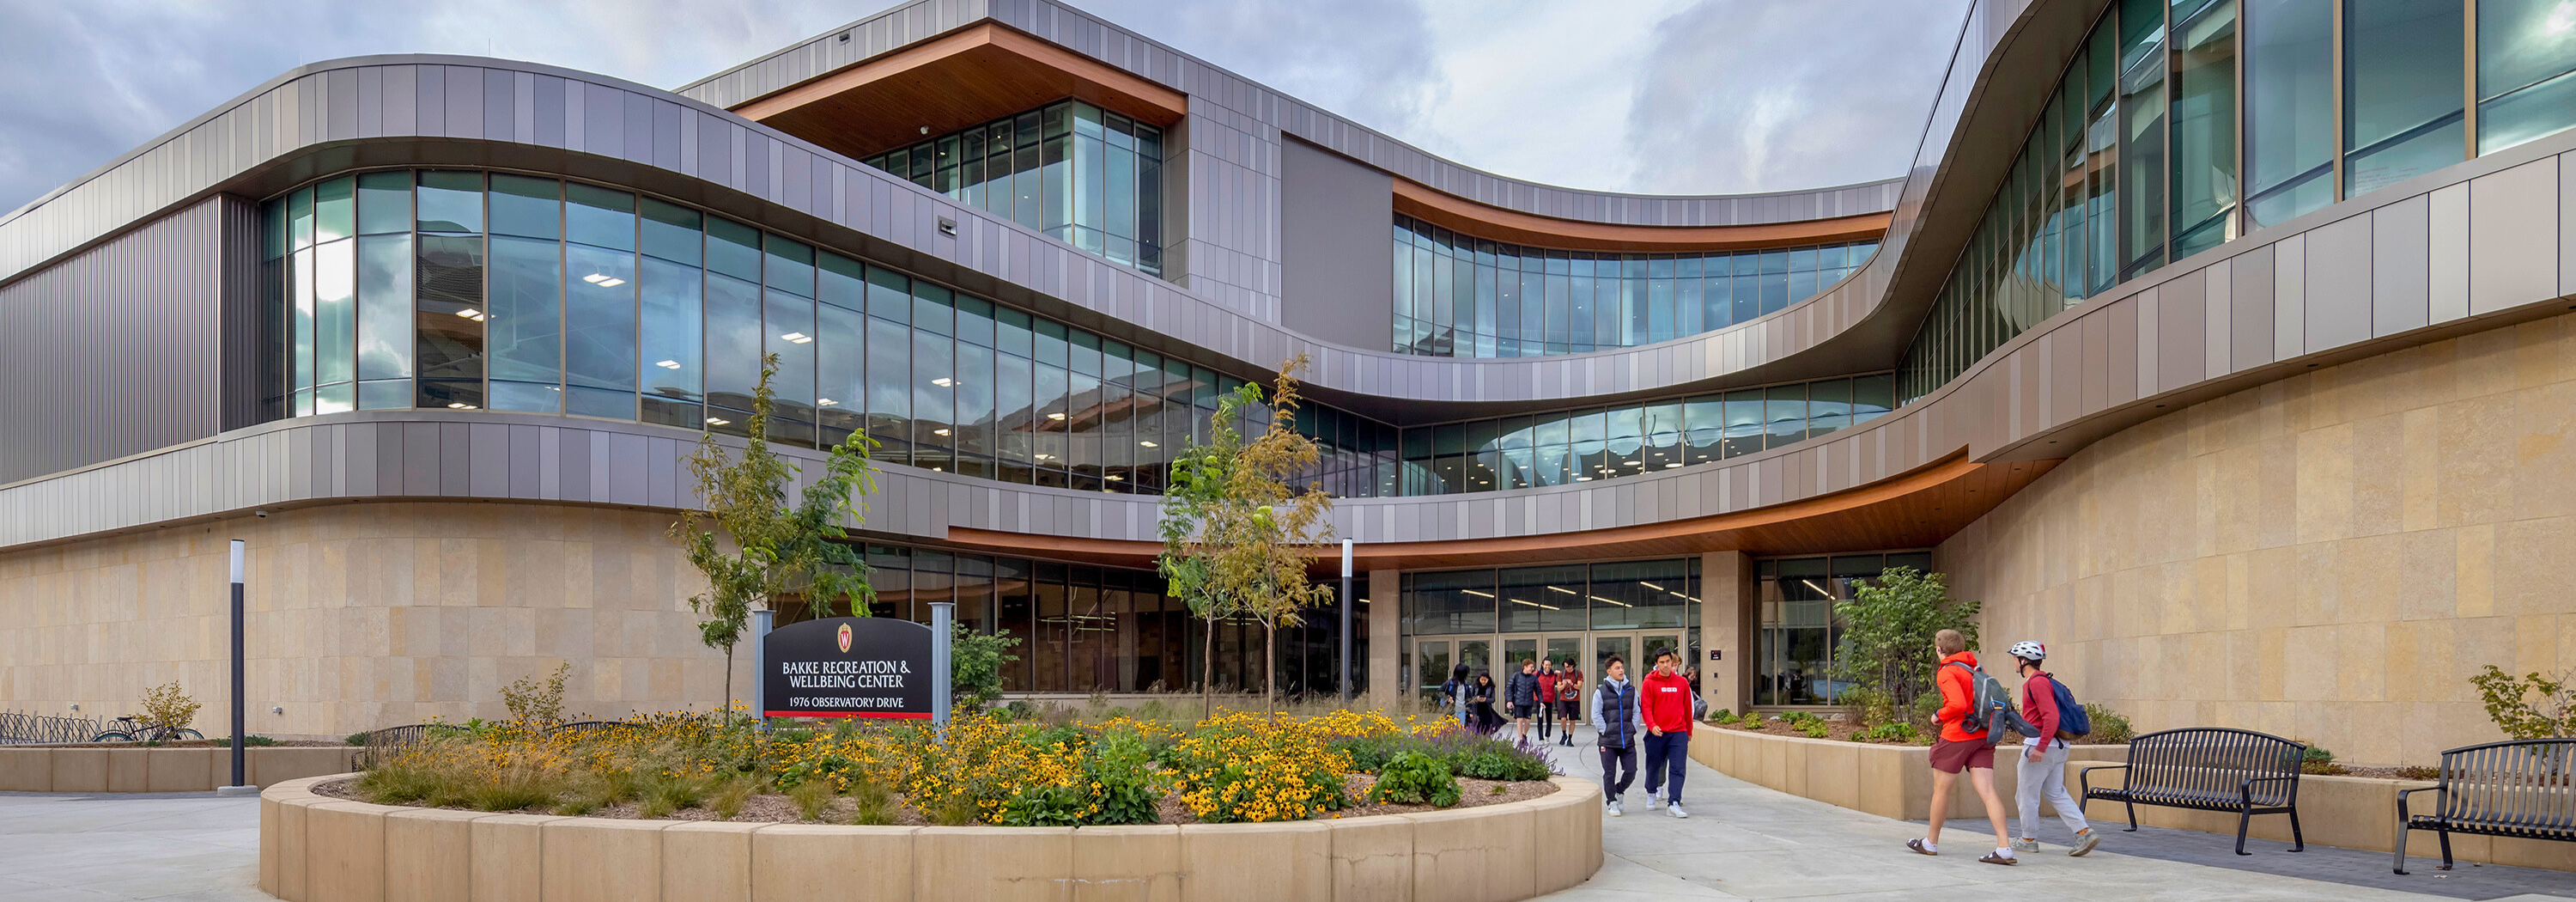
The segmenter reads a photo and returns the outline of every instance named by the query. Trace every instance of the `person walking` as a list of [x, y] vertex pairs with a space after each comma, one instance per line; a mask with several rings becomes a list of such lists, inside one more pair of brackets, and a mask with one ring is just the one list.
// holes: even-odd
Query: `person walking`
[[1536, 674], [1536, 661], [1524, 659], [1516, 673], [1509, 675], [1504, 693], [1516, 731], [1515, 744], [1525, 743], [1539, 703], [1540, 682]]
[[1574, 725], [1578, 722], [1579, 702], [1581, 696], [1583, 675], [1581, 671], [1574, 667], [1573, 658], [1560, 663], [1557, 673], [1552, 677], [1556, 684], [1560, 711], [1559, 718], [1563, 725], [1562, 735], [1558, 738], [1560, 746], [1574, 746], [1572, 735]]
[[2102, 837], [2091, 830], [2079, 804], [2067, 790], [2064, 781], [2067, 760], [2071, 751], [2068, 740], [2077, 737], [2064, 726], [2069, 721], [2060, 705], [2060, 689], [2053, 676], [2041, 669], [2047, 654], [2043, 643], [2025, 640], [2010, 647], [2009, 654], [2015, 659], [2017, 672], [2024, 679], [2022, 715], [2036, 730], [2036, 735], [2024, 738], [2023, 755], [2016, 762], [2020, 833], [2010, 846], [2016, 852], [2038, 852], [2036, 820], [2041, 802], [2044, 797], [2067, 827], [2074, 831], [2075, 845], [2069, 856], [2084, 856], [2097, 847]]
[[1441, 685], [1441, 702], [1443, 709], [1449, 711], [1462, 728], [1470, 728], [1472, 721], [1472, 683], [1469, 677], [1469, 668], [1465, 663], [1454, 665], [1450, 678]]
[[1639, 691], [1642, 716], [1645, 727], [1645, 787], [1651, 809], [1661, 808], [1676, 819], [1689, 817], [1680, 804], [1683, 782], [1688, 766], [1688, 744], [1694, 719], [1693, 702], [1695, 696], [1680, 671], [1677, 654], [1672, 648], [1659, 648], [1655, 650], [1653, 670], [1641, 681]]
[[1537, 667], [1536, 676], [1539, 685], [1537, 715], [1536, 719], [1540, 740], [1543, 744], [1551, 739], [1555, 713], [1558, 707], [1558, 683], [1553, 668], [1553, 663], [1542, 658]]
[[1639, 692], [1626, 679], [1625, 664], [1619, 656], [1611, 655], [1604, 664], [1604, 680], [1593, 689], [1589, 721], [1596, 732], [1607, 816], [1623, 816], [1622, 796], [1637, 774], [1636, 748], [1643, 719], [1639, 709]]
[[[2003, 808], [1993, 788], [1994, 749], [1990, 726], [1981, 719], [1986, 712], [1974, 712], [1977, 658], [1967, 647], [1963, 634], [1946, 628], [1935, 634], [1935, 651], [1942, 656], [1935, 673], [1942, 704], [1935, 717], [1941, 733], [1929, 756], [1934, 775], [1927, 836], [1907, 841], [1907, 848], [1922, 855], [1937, 855], [1939, 837], [1958, 776], [1964, 769], [1984, 804], [1998, 843], [2009, 843]], [[1985, 864], [2017, 865], [2010, 845], [1998, 845], [1993, 852], [1978, 859]], [[1975, 724], [1968, 722], [1972, 712], [1981, 717]]]
[[1497, 688], [1489, 672], [1479, 671], [1471, 690], [1475, 712], [1476, 729], [1480, 734], [1492, 735], [1498, 732], [1503, 720], [1494, 708]]

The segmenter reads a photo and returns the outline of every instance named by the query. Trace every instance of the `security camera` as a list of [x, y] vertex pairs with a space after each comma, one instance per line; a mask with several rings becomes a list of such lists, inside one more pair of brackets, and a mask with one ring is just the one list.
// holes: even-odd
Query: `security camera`
[[271, 710], [273, 714], [282, 715], [283, 711], [282, 706], [273, 706]]
[[80, 711], [80, 705], [76, 703], [70, 704], [70, 710], [75, 711]]
[[266, 518], [270, 515], [266, 510], [254, 510], [254, 516], [258, 518]]

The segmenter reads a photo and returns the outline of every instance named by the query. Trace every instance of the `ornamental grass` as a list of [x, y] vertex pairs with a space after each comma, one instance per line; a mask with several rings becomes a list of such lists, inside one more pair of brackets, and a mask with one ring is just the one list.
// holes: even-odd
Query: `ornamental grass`
[[923, 721], [841, 721], [756, 728], [749, 718], [660, 713], [615, 725], [566, 728], [516, 721], [443, 726], [383, 757], [357, 781], [356, 793], [369, 802], [589, 815], [609, 809], [649, 818], [697, 808], [731, 819], [757, 796], [782, 795], [805, 820], [892, 824], [905, 804], [930, 823], [954, 825], [1062, 826], [1161, 823], [1174, 806], [1199, 822], [1311, 820], [1354, 804], [1347, 780], [1407, 751], [1438, 758], [1459, 773], [1493, 773], [1495, 779], [1543, 779], [1551, 770], [1541, 752], [1459, 732], [1444, 719], [1391, 718], [1381, 712], [1337, 709], [1300, 717], [1224, 711], [1192, 724], [1120, 714], [1075, 721], [1015, 716], [1006, 711], [958, 712], [942, 740]]

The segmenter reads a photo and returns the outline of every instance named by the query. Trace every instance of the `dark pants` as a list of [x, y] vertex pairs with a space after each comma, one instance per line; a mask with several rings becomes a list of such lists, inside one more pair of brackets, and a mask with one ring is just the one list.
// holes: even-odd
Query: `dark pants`
[[1538, 706], [1536, 722], [1541, 740], [1549, 738], [1552, 724], [1552, 718], [1556, 704], [1552, 702], [1541, 702]]
[[1669, 793], [1663, 797], [1670, 801], [1678, 801], [1681, 794], [1688, 761], [1688, 733], [1673, 732], [1639, 737], [1645, 748], [1645, 790], [1649, 796], [1656, 796], [1659, 788], [1669, 785]]
[[1598, 748], [1601, 763], [1603, 786], [1608, 801], [1618, 801], [1637, 775], [1637, 761], [1635, 745], [1616, 748], [1605, 746]]

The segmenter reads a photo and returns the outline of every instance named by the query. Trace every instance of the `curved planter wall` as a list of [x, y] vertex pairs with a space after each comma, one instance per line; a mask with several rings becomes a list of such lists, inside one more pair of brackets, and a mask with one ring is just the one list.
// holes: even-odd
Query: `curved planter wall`
[[260, 888], [289, 902], [342, 902], [399, 898], [800, 902], [827, 899], [1381, 900], [1512, 902], [1579, 885], [1600, 867], [1600, 791], [1592, 781], [1555, 777], [1561, 791], [1529, 801], [1428, 813], [1262, 824], [1056, 828], [884, 827], [599, 819], [381, 806], [316, 796], [309, 787], [347, 774], [274, 785], [261, 795]]
[[[1758, 734], [1702, 724], [1690, 745], [1692, 760], [1735, 778], [1794, 795], [1887, 817], [1914, 820], [1928, 819], [1931, 787], [1929, 747], [1883, 745]], [[2298, 804], [2304, 836], [2312, 844], [2384, 852], [2394, 848], [2396, 792], [2434, 783], [2358, 777], [2307, 775], [2299, 780]], [[2451, 840], [2456, 859], [2576, 872], [2576, 844], [2454, 834]], [[2136, 810], [2139, 824], [2233, 835], [2237, 826], [2235, 815], [2140, 805]], [[2126, 761], [2125, 745], [2075, 746], [2066, 769], [2069, 793], [2079, 793], [2078, 775], [2084, 768]], [[2086, 809], [2094, 827], [2109, 831], [2103, 849], [2115, 852], [2127, 815], [2118, 804], [2106, 803]], [[2287, 817], [2261, 816], [2252, 819], [2249, 836], [2282, 842], [2291, 840]], [[1954, 796], [1949, 818], [1973, 819], [1985, 816], [1975, 795], [1964, 786]], [[2014, 767], [2000, 765], [1995, 772], [1995, 789], [2010, 808], [2017, 784]], [[2409, 856], [2439, 854], [2430, 834], [2412, 839]], [[2050, 807], [2042, 804], [2043, 833], [2063, 836]], [[2097, 785], [2119, 786], [2117, 771], [2100, 775]], [[2429, 811], [2429, 794], [2414, 798], [2419, 810]]]
[[[0, 749], [0, 791], [72, 793], [208, 792], [231, 782], [231, 756], [228, 748], [178, 748], [20, 747]], [[351, 769], [357, 748], [278, 746], [246, 749], [245, 771], [251, 785], [264, 786]]]

